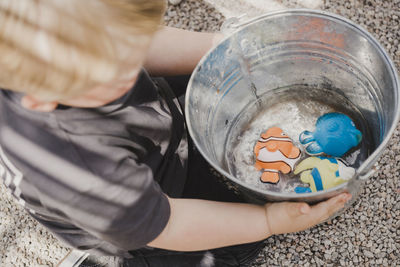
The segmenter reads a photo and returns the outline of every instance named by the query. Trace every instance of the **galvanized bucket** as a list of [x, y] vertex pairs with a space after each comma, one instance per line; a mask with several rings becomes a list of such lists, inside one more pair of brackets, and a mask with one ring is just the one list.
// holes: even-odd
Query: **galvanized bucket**
[[[387, 54], [379, 43], [366, 31], [349, 20], [336, 15], [320, 11], [297, 9], [270, 13], [243, 23], [200, 61], [189, 82], [186, 98], [186, 115], [189, 132], [200, 152], [215, 169], [234, 183], [245, 196], [255, 202], [278, 201], [305, 201], [311, 203], [321, 201], [344, 191], [358, 195], [363, 186], [363, 181], [373, 174], [375, 164], [388, 142], [399, 119], [400, 86], [395, 67]], [[291, 88], [294, 86], [315, 89], [316, 96], [323, 98], [331, 93], [339, 94], [355, 106], [366, 124], [363, 134], [366, 138], [364, 157], [357, 167], [355, 176], [348, 182], [327, 190], [313, 193], [299, 194], [266, 190], [244, 182], [233, 174], [227, 166], [225, 153], [230, 134], [237, 128], [238, 117], [243, 115], [243, 110], [248, 110], [250, 106], [262, 105], [261, 97], [279, 88]]]

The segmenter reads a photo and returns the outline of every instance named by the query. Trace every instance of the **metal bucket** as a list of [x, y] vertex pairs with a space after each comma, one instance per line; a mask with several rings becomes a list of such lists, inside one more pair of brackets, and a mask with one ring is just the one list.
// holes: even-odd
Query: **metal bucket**
[[[326, 12], [300, 9], [276, 12], [264, 15], [243, 24], [206, 55], [200, 62], [193, 73], [189, 83], [186, 98], [186, 115], [189, 131], [199, 151], [216, 170], [233, 182], [244, 195], [254, 202], [279, 201], [305, 201], [310, 203], [319, 202], [346, 190], [356, 196], [362, 189], [364, 180], [371, 176], [374, 170], [373, 166], [383, 151], [399, 120], [399, 82], [394, 65], [382, 47], [368, 32], [346, 19]], [[254, 114], [269, 107], [262, 97], [274, 95], [281, 100], [280, 93], [284, 92], [283, 97], [295, 92], [293, 88], [300, 88], [312, 98], [325, 102], [333, 101], [343, 109], [349, 108], [347, 102], [354, 106], [355, 113], [348, 110], [358, 125], [363, 124], [362, 131], [364, 136], [363, 147], [359, 162], [356, 167], [356, 174], [349, 182], [327, 190], [313, 193], [299, 194], [269, 190], [247, 183], [235, 176], [227, 163], [227, 148], [231, 141], [230, 137], [233, 132], [244, 126], [243, 122], [252, 120]], [[340, 96], [343, 101], [338, 101], [330, 95]]]

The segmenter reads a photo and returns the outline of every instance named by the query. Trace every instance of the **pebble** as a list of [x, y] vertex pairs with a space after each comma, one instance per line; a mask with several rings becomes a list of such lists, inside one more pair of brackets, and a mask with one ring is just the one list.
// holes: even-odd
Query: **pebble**
[[176, 5], [180, 4], [182, 1], [183, 0], [168, 0], [169, 4]]
[[360, 233], [359, 236], [360, 241], [364, 241], [365, 239], [365, 235], [362, 233]]
[[374, 258], [374, 254], [371, 252], [367, 250], [365, 250], [364, 253], [365, 256], [369, 258]]

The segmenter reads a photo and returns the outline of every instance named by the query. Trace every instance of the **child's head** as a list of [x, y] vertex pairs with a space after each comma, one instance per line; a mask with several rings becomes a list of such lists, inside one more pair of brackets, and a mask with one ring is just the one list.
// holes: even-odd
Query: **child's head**
[[[164, 9], [164, 0], [16, 0], [1, 0], [0, 7], [0, 87], [22, 92], [32, 97], [30, 101], [36, 100], [44, 102], [56, 101], [62, 103], [68, 104], [68, 100], [76, 98], [86, 94], [90, 96], [100, 97], [105, 94], [112, 93], [116, 97], [115, 92], [106, 92], [107, 87], [118, 84], [122, 87], [128, 87], [132, 85], [143, 62], [152, 35], [160, 23]], [[85, 106], [96, 106], [94, 102]], [[124, 94], [120, 89], [119, 94]]]

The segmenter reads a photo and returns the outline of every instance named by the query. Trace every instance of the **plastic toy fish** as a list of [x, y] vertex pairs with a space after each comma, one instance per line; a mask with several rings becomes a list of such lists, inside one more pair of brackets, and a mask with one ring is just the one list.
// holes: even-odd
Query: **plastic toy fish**
[[357, 146], [361, 142], [362, 134], [355, 126], [354, 122], [346, 115], [339, 113], [327, 113], [317, 119], [315, 132], [303, 131], [300, 136], [299, 138], [300, 143], [306, 146], [306, 153], [314, 156], [324, 154], [335, 157], [341, 157], [353, 147]]
[[342, 160], [337, 158], [317, 157], [309, 157], [299, 163], [295, 169], [294, 173], [297, 174], [301, 173], [301, 182], [309, 184], [309, 187], [296, 187], [295, 190], [296, 193], [307, 193], [325, 190], [334, 187], [343, 183], [347, 181], [352, 178], [355, 173], [355, 169], [346, 165]]
[[255, 167], [259, 170], [263, 170], [261, 177], [261, 182], [276, 184], [280, 181], [279, 175], [279, 171], [285, 174], [287, 174], [293, 170], [296, 163], [300, 158], [300, 149], [294, 146], [292, 141], [279, 127], [273, 127], [268, 129], [265, 133], [261, 134], [261, 136], [254, 148], [254, 152], [256, 159]]

